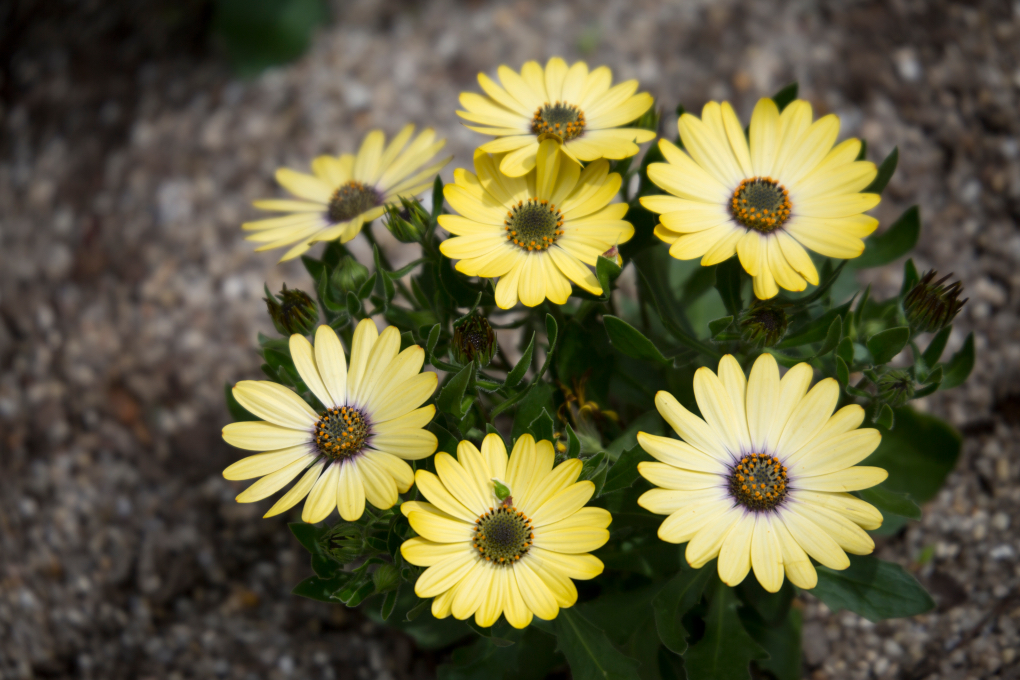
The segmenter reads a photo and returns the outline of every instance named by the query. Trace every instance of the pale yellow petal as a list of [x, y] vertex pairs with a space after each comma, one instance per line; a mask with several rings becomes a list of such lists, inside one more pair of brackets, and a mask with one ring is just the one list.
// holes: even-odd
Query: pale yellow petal
[[364, 511], [366, 497], [363, 479], [357, 466], [347, 463], [341, 467], [339, 479], [336, 488], [336, 506], [341, 517], [346, 521], [350, 522], [359, 519]]
[[324, 472], [317, 480], [310, 490], [302, 512], [302, 521], [311, 524], [317, 523], [325, 519], [337, 505], [337, 488], [341, 467], [350, 465], [338, 462], [334, 462], [326, 468]]
[[289, 389], [281, 385], [267, 381], [239, 381], [232, 391], [234, 397], [248, 411], [262, 419], [283, 427], [300, 430], [310, 431], [318, 419], [318, 415], [299, 396]]
[[229, 444], [238, 448], [255, 451], [273, 451], [309, 443], [312, 439], [311, 428], [303, 430], [282, 427], [268, 422], [258, 421], [243, 421], [229, 424], [222, 429], [222, 437]]
[[305, 473], [297, 483], [293, 486], [263, 515], [263, 518], [269, 518], [283, 513], [289, 510], [306, 497], [312, 487], [319, 477], [322, 468], [325, 464], [325, 461], [320, 461], [306, 470]]
[[279, 450], [256, 454], [242, 459], [234, 463], [223, 471], [224, 478], [228, 480], [244, 480], [263, 476], [277, 471], [300, 459], [306, 459], [315, 453], [312, 446], [306, 442], [295, 446]]

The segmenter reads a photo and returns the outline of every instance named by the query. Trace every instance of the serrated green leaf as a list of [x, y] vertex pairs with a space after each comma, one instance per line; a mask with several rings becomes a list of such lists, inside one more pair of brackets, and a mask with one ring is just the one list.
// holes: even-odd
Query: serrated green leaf
[[727, 316], [708, 322], [710, 337], [715, 338], [733, 323], [734, 316]]
[[897, 166], [898, 160], [898, 147], [895, 147], [879, 166], [876, 177], [869, 185], [862, 190], [862, 193], [874, 193], [881, 194], [887, 186], [893, 175]]
[[581, 445], [578, 437], [571, 425], [568, 422], [565, 427], [568, 441], [566, 456], [568, 458], [577, 458], [581, 451]]
[[530, 342], [524, 351], [521, 358], [509, 373], [505, 382], [506, 387], [511, 388], [516, 387], [524, 377], [531, 365], [534, 349], [536, 335], [533, 331]]
[[866, 344], [875, 364], [884, 364], [890, 361], [903, 350], [910, 338], [910, 330], [906, 327], [897, 327], [882, 331], [869, 338]]
[[553, 418], [549, 414], [547, 410], [543, 408], [540, 414], [536, 418], [532, 420], [528, 427], [528, 431], [532, 434], [536, 441], [545, 440], [553, 441], [555, 425]]
[[654, 460], [639, 445], [623, 452], [613, 465], [608, 469], [605, 483], [602, 490], [603, 495], [628, 488], [634, 484], [640, 476], [638, 472], [638, 462]]
[[744, 629], [736, 612], [737, 604], [733, 589], [718, 581], [712, 590], [709, 612], [705, 619], [705, 634], [699, 641], [690, 647], [685, 656], [685, 666], [690, 680], [744, 680], [750, 678], [750, 661], [767, 658], [768, 654]]
[[849, 555], [850, 567], [842, 572], [822, 566], [817, 567], [818, 584], [811, 592], [828, 606], [834, 613], [845, 609], [856, 613], [873, 622], [916, 615], [932, 610], [935, 604], [928, 592], [909, 574], [898, 565], [880, 560], [872, 556]]
[[951, 357], [945, 365], [943, 378], [940, 389], [950, 389], [959, 385], [966, 381], [972, 371], [975, 360], [973, 331], [967, 337], [962, 348]]
[[913, 249], [918, 240], [921, 226], [918, 206], [913, 206], [905, 211], [896, 221], [893, 225], [882, 234], [869, 236], [865, 241], [865, 250], [862, 255], [850, 261], [852, 267], [860, 269], [881, 266], [894, 261], [903, 256]]
[[653, 615], [659, 636], [666, 648], [676, 654], [684, 654], [688, 648], [687, 637], [688, 633], [681, 621], [683, 616], [700, 601], [702, 593], [713, 572], [711, 568], [705, 567], [699, 569], [684, 568], [666, 584], [652, 600]]
[[666, 364], [670, 362], [648, 338], [635, 328], [625, 321], [615, 316], [605, 315], [603, 319], [606, 330], [612, 345], [622, 353], [633, 358], [647, 361], [651, 361], [661, 364]]

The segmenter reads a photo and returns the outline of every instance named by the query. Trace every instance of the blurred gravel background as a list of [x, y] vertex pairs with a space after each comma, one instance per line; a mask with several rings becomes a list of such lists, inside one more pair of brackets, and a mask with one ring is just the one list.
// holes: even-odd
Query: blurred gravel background
[[[282, 163], [301, 168], [317, 153], [353, 150], [362, 133], [376, 126], [394, 133], [406, 120], [439, 128], [462, 166], [481, 138], [460, 126], [454, 112], [459, 91], [474, 88], [476, 72], [556, 54], [610, 65], [618, 79], [635, 77], [671, 111], [679, 101], [696, 110], [708, 98], [730, 98], [745, 117], [757, 99], [796, 79], [818, 111], [841, 114], [844, 134], [866, 136], [875, 160], [899, 144], [902, 162], [877, 214], [886, 225], [911, 203], [920, 202], [925, 226], [916, 260], [962, 278], [971, 297], [949, 347], [956, 350], [969, 330], [976, 331], [978, 365], [966, 386], [920, 405], [950, 420], [966, 437], [960, 465], [921, 522], [881, 543], [880, 554], [913, 570], [938, 598], [937, 612], [877, 626], [849, 613], [834, 615], [806, 596], [805, 678], [1020, 678], [1020, 444], [1020, 229], [1020, 3], [901, 0], [820, 3], [761, 1], [462, 2], [340, 1], [308, 53], [295, 64], [240, 82], [208, 46], [209, 3], [192, 1], [12, 2], [0, 14], [0, 678], [430, 678], [442, 656], [416, 653], [408, 640], [342, 608], [296, 599], [287, 590], [311, 570], [281, 518], [260, 520], [261, 508], [233, 503], [238, 487], [219, 474], [237, 455], [220, 441], [224, 382], [259, 376], [254, 334], [268, 328], [261, 285], [308, 284], [300, 265], [277, 266], [273, 254], [253, 254], [237, 226], [254, 215], [250, 200], [275, 194], [272, 171]], [[869, 274], [884, 294], [898, 290], [901, 267]]]

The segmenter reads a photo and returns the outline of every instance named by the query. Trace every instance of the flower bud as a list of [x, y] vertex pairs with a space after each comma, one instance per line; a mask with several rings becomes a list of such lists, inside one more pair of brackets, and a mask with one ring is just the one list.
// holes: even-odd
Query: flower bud
[[456, 361], [462, 364], [467, 364], [477, 360], [482, 367], [488, 365], [497, 350], [497, 342], [495, 334], [487, 320], [479, 314], [473, 314], [455, 324], [453, 340], [453, 355]]
[[298, 289], [288, 289], [285, 284], [278, 295], [278, 299], [266, 290], [267, 295], [264, 299], [275, 327], [280, 334], [287, 336], [294, 334], [309, 335], [317, 326], [319, 318], [317, 304], [310, 296]]
[[395, 238], [404, 243], [413, 243], [420, 242], [422, 237], [422, 231], [411, 219], [410, 211], [404, 210], [399, 210], [394, 206], [387, 207], [387, 220], [385, 224], [388, 230], [392, 233]]
[[788, 320], [786, 312], [782, 305], [768, 300], [755, 300], [740, 316], [739, 324], [743, 341], [757, 347], [772, 347], [778, 344], [785, 334], [788, 327]]
[[344, 256], [336, 266], [330, 278], [330, 283], [333, 289], [342, 294], [351, 291], [357, 292], [369, 277], [369, 269], [350, 256]]
[[392, 564], [387, 562], [380, 565], [372, 574], [373, 583], [377, 592], [385, 592], [393, 589], [397, 587], [400, 581], [400, 574], [397, 568]]
[[947, 286], [943, 285], [953, 274], [948, 275], [932, 283], [937, 273], [934, 269], [924, 274], [920, 280], [909, 292], [903, 300], [904, 311], [910, 327], [916, 332], [935, 332], [949, 325], [969, 298], [959, 301], [959, 296], [963, 290], [963, 283], [956, 281]]
[[879, 399], [894, 408], [902, 406], [914, 396], [914, 380], [906, 370], [894, 369], [880, 376], [876, 385]]
[[618, 249], [615, 245], [608, 250], [601, 254], [600, 257], [606, 258], [615, 263], [618, 267], [622, 267], [623, 261]]

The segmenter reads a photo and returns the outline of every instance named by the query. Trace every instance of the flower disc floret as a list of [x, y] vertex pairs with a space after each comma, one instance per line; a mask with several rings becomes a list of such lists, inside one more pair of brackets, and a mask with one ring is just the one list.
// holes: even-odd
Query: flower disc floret
[[500, 565], [506, 565], [521, 559], [528, 551], [534, 539], [534, 530], [531, 520], [521, 511], [514, 508], [512, 502], [505, 502], [483, 514], [476, 520], [472, 543], [484, 560]]
[[736, 502], [749, 510], [756, 511], [771, 511], [781, 504], [787, 495], [787, 470], [774, 455], [752, 453], [741, 458], [733, 468], [729, 476], [728, 487], [731, 495]]
[[540, 141], [544, 139], [543, 135], [552, 136], [562, 142], [573, 140], [581, 135], [585, 128], [585, 120], [584, 113], [575, 105], [558, 101], [553, 104], [546, 103], [536, 109], [531, 126], [532, 132], [539, 136]]
[[359, 410], [353, 407], [341, 406], [328, 409], [320, 418], [315, 427], [315, 443], [318, 450], [326, 456], [335, 460], [354, 456], [362, 451], [370, 434], [370, 429], [366, 416]]
[[788, 190], [770, 177], [754, 177], [754, 178], [742, 180], [733, 193], [730, 210], [735, 220], [747, 227], [765, 234], [771, 233], [782, 226], [789, 219], [791, 208]]
[[527, 251], [548, 249], [564, 232], [562, 228], [564, 221], [562, 213], [546, 199], [530, 198], [526, 201], [520, 201], [509, 210], [504, 222], [508, 240]]
[[328, 209], [328, 218], [335, 223], [346, 222], [382, 204], [377, 190], [361, 182], [352, 180], [343, 184], [335, 190], [330, 198]]

